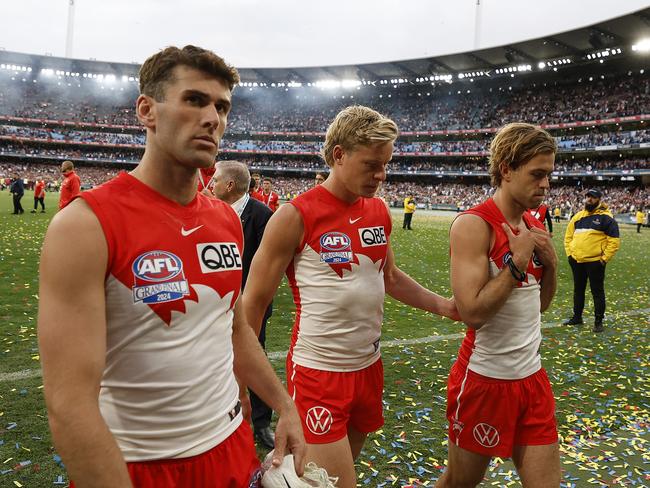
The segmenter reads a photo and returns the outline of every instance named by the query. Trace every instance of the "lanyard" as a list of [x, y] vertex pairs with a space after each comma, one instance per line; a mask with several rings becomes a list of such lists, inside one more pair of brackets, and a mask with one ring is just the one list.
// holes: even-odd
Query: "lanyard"
[[214, 174], [212, 175], [206, 184], [203, 178], [201, 170], [199, 168], [199, 174], [198, 172], [199, 180], [202, 186], [202, 190], [208, 189], [209, 191], [209, 186], [211, 185], [214, 178]]

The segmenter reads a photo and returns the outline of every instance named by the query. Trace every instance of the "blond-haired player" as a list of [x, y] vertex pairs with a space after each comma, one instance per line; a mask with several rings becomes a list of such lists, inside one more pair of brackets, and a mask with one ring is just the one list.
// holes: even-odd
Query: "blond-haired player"
[[353, 105], [340, 112], [327, 130], [323, 156], [331, 171], [324, 183], [313, 188], [280, 208], [268, 223], [261, 246], [253, 261], [245, 292], [244, 305], [247, 316], [254, 327], [260, 326], [266, 308], [286, 271], [296, 304], [296, 318], [287, 365], [288, 387], [299, 411], [308, 445], [307, 459], [325, 468], [330, 475], [339, 478], [339, 488], [350, 488], [356, 485], [354, 462], [361, 450], [367, 435], [383, 425], [382, 406], [383, 374], [379, 345], [385, 293], [411, 306], [453, 318], [458, 317], [454, 302], [425, 289], [397, 267], [390, 245], [391, 217], [385, 203], [374, 195], [386, 177], [386, 168], [392, 157], [393, 145], [398, 133], [395, 123], [372, 109]]

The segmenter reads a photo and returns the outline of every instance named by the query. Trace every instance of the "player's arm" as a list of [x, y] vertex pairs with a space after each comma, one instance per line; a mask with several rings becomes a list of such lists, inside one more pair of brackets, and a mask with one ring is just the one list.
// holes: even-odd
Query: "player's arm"
[[302, 475], [306, 446], [298, 413], [291, 398], [275, 373], [257, 339], [256, 335], [246, 321], [242, 304], [238, 301], [235, 306], [232, 338], [234, 354], [234, 371], [237, 378], [247, 385], [268, 405], [279, 415], [275, 431], [275, 447], [273, 461], [274, 465], [278, 466], [282, 463], [285, 454], [291, 452], [294, 456], [295, 467], [298, 474]]
[[397, 267], [392, 249], [389, 242], [388, 244], [386, 263], [384, 269], [384, 283], [386, 292], [395, 299], [410, 306], [424, 310], [456, 320], [460, 320], [454, 300], [445, 298], [429, 290], [421, 285], [407, 274]]
[[38, 322], [38, 336], [43, 374], [45, 398], [53, 441], [65, 464], [70, 476], [78, 487], [130, 487], [131, 483], [123, 457], [99, 410], [98, 398], [101, 378], [105, 364], [106, 336], [104, 281], [107, 262], [107, 246], [100, 224], [85, 202], [78, 199], [54, 217], [47, 231], [41, 256]]
[[243, 296], [243, 306], [248, 322], [255, 332], [256, 336], [259, 335], [264, 314], [276, 291], [287, 267], [293, 258], [303, 236], [303, 224], [302, 219], [298, 211], [293, 205], [288, 204], [281, 206], [268, 222], [260, 246], [253, 258]]
[[[491, 238], [491, 230], [487, 223], [476, 215], [461, 215], [453, 223], [450, 232], [450, 247], [451, 255], [450, 270], [452, 290], [462, 321], [470, 327], [479, 329], [504, 305], [517, 282], [506, 265], [492, 280], [489, 275], [489, 253]], [[532, 253], [534, 243], [530, 232], [523, 228], [516, 237], [510, 232], [509, 239], [514, 261], [519, 270], [525, 270]]]

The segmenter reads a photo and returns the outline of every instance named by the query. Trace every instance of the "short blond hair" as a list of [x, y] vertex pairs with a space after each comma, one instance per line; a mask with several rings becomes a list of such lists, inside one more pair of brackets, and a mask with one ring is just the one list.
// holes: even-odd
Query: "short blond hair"
[[334, 147], [340, 145], [344, 150], [353, 151], [358, 145], [365, 146], [380, 143], [394, 142], [398, 135], [398, 128], [394, 121], [384, 116], [378, 112], [365, 106], [356, 105], [347, 107], [337, 114], [333, 122], [329, 125], [321, 154], [329, 168], [334, 165], [333, 152]]
[[513, 171], [524, 165], [539, 154], [557, 154], [557, 144], [555, 140], [548, 132], [537, 126], [526, 123], [517, 122], [508, 124], [499, 129], [490, 145], [489, 170], [492, 186], [500, 187], [502, 181], [501, 166], [505, 165]]

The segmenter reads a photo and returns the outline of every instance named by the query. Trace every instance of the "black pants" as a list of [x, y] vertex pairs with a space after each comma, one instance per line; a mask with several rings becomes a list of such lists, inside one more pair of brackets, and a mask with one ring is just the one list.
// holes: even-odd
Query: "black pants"
[[640, 233], [640, 228], [641, 228], [643, 224], [641, 223], [637, 223], [637, 233]]
[[558, 223], [560, 222], [560, 216], [555, 216], [555, 222]]
[[44, 201], [44, 197], [34, 197], [34, 210], [38, 210], [37, 209], [39, 202], [43, 211], [45, 210]]
[[[249, 389], [250, 398], [252, 411], [251, 416], [254, 430], [265, 428], [270, 426], [273, 411], [269, 406], [265, 404], [263, 400], [256, 395], [253, 391]], [[262, 347], [265, 348], [265, 330], [268, 317], [265, 316], [258, 339]]]
[[15, 214], [24, 213], [24, 210], [21, 204], [20, 200], [22, 199], [23, 195], [21, 195], [13, 194], [13, 205], [14, 209], [13, 213]]
[[411, 223], [413, 215], [413, 213], [404, 213], [403, 229], [407, 229], [411, 230]]
[[576, 262], [572, 257], [569, 257], [569, 261], [572, 271], [574, 283], [573, 306], [573, 316], [576, 318], [582, 318], [584, 306], [586, 285], [588, 279], [595, 306], [595, 318], [598, 323], [603, 321], [606, 305], [604, 284], [606, 264], [601, 264], [600, 261], [581, 263]]

